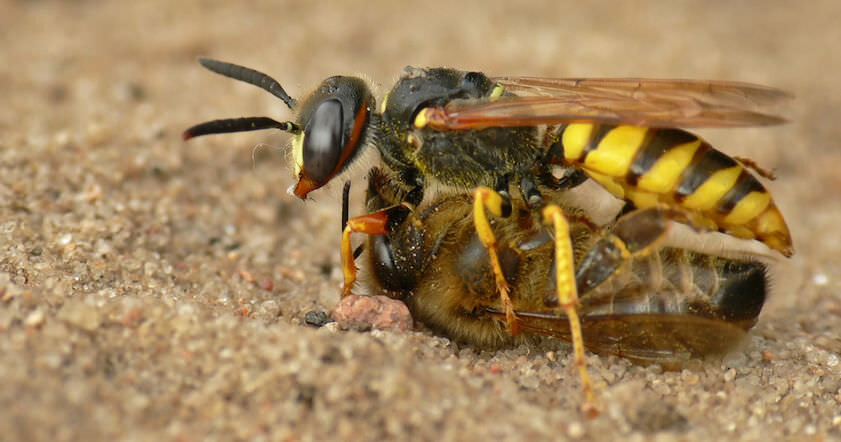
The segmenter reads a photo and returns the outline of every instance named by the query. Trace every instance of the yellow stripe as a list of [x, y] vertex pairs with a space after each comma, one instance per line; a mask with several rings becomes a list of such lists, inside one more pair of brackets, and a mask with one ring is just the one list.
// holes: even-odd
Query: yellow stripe
[[649, 128], [625, 125], [617, 127], [608, 132], [596, 148], [587, 154], [584, 167], [612, 177], [622, 177], [626, 175], [635, 154], [641, 145]]
[[687, 197], [681, 204], [685, 207], [705, 211], [713, 209], [719, 201], [733, 186], [743, 170], [742, 166], [737, 165], [730, 168], [720, 170], [716, 172], [711, 176], [692, 194]]
[[756, 238], [756, 234], [754, 231], [747, 227], [739, 225], [735, 225], [733, 226], [729, 226], [726, 228], [726, 232], [731, 235], [738, 238], [751, 239]]
[[764, 211], [771, 200], [770, 194], [766, 192], [753, 191], [739, 201], [730, 213], [724, 218], [724, 222], [728, 224], [741, 225], [746, 223]]
[[654, 193], [645, 192], [627, 189], [626, 194], [626, 199], [630, 200], [636, 207], [641, 209], [646, 208], [658, 206], [660, 204], [659, 195]]
[[608, 176], [587, 170], [585, 170], [588, 176], [602, 186], [614, 196], [620, 199], [625, 199], [625, 192], [624, 187], [613, 178]]
[[679, 178], [682, 173], [689, 165], [695, 152], [701, 144], [701, 140], [697, 140], [687, 143], [681, 144], [670, 149], [656, 161], [649, 171], [642, 175], [636, 184], [640, 189], [657, 193], [671, 193], [676, 186]]
[[756, 231], [761, 234], [766, 235], [777, 232], [788, 239], [789, 233], [787, 227], [783, 218], [776, 206], [772, 206], [757, 218], [757, 222]]
[[778, 251], [787, 257], [791, 256], [794, 252], [791, 242], [790, 234], [783, 218], [776, 206], [771, 202], [770, 206], [756, 218], [756, 223], [755, 230], [759, 238], [771, 248]]
[[572, 162], [579, 160], [590, 141], [593, 128], [593, 124], [585, 123], [574, 123], [568, 125], [564, 131], [562, 137], [562, 144], [564, 148], [564, 156], [567, 161]]

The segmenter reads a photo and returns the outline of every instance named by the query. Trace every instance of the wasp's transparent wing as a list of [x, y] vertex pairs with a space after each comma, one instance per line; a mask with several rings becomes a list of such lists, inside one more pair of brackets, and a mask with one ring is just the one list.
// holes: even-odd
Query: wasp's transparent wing
[[745, 83], [721, 81], [624, 78], [614, 79], [566, 79], [527, 77], [505, 77], [493, 79], [505, 87], [509, 94], [495, 99], [467, 100], [453, 100], [443, 107], [432, 107], [427, 110], [427, 125], [440, 129], [466, 129], [488, 127], [508, 127], [566, 123], [584, 121], [617, 124], [621, 123], [652, 127], [736, 127], [780, 124], [786, 120], [763, 110], [791, 96], [779, 89]]

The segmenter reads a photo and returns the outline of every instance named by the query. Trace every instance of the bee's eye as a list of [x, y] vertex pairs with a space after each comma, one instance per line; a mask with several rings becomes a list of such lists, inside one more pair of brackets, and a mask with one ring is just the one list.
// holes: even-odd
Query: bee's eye
[[343, 112], [341, 103], [335, 99], [329, 99], [318, 104], [304, 130], [305, 134], [302, 154], [304, 169], [311, 180], [317, 183], [324, 183], [335, 171], [344, 149], [343, 134]]

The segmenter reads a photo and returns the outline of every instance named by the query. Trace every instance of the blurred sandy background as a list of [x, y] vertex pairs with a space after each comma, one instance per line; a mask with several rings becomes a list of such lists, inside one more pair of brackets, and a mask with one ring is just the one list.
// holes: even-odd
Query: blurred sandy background
[[[578, 439], [582, 440], [841, 439], [841, 149], [841, 82], [841, 1], [793, 1], [531, 2], [478, 1], [457, 7], [447, 2], [306, 2], [160, 1], [0, 1], [0, 440], [355, 440]], [[583, 420], [578, 413], [579, 387], [566, 346], [522, 347], [493, 354], [475, 352], [424, 331], [357, 333], [303, 325], [305, 311], [331, 309], [339, 299], [339, 199], [323, 193], [316, 202], [301, 203], [284, 192], [292, 182], [282, 151], [286, 137], [266, 132], [214, 137], [183, 144], [179, 133], [191, 124], [213, 118], [252, 115], [287, 118], [285, 105], [261, 90], [208, 73], [194, 61], [201, 54], [232, 61], [272, 74], [298, 98], [328, 75], [364, 73], [384, 93], [406, 65], [458, 67], [501, 75], [682, 77], [732, 79], [769, 84], [792, 91], [798, 97], [785, 112], [793, 123], [777, 128], [703, 132], [712, 143], [730, 154], [753, 157], [780, 177], [769, 185], [793, 232], [798, 254], [774, 273], [775, 289], [744, 352], [721, 361], [694, 363], [678, 373], [638, 367], [618, 358], [587, 356], [604, 413], [595, 420]]]

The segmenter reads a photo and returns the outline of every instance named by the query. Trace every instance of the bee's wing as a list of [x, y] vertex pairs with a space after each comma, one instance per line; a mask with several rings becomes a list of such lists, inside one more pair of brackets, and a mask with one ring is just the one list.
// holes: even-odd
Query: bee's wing
[[783, 118], [763, 112], [762, 108], [777, 103], [791, 96], [778, 89], [745, 83], [720, 81], [624, 78], [614, 79], [568, 79], [525, 77], [493, 78], [513, 95], [505, 95], [496, 99], [464, 100], [453, 100], [443, 107], [432, 107], [427, 110], [427, 124], [437, 129], [469, 129], [473, 128], [527, 126], [585, 121], [632, 124], [651, 127], [736, 127], [770, 125], [785, 122]]
[[[584, 316], [580, 319], [585, 347], [594, 352], [618, 355], [639, 363], [680, 364], [693, 357], [701, 357], [709, 355], [723, 354], [742, 343], [746, 335], [746, 330], [736, 324], [722, 320], [686, 314], [618, 314], [614, 315]], [[565, 317], [539, 313], [517, 312], [520, 327], [524, 332], [546, 335], [566, 340], [570, 339], [569, 323]]]

